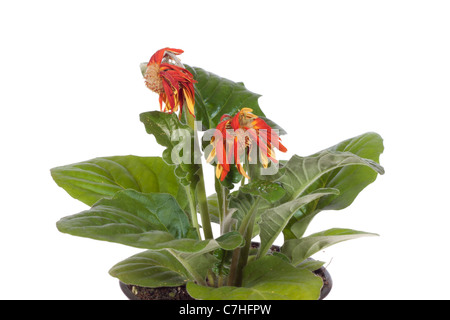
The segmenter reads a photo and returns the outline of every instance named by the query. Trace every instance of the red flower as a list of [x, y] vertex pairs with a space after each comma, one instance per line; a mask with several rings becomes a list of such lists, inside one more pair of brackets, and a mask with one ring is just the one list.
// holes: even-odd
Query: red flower
[[[151, 58], [147, 66], [144, 76], [146, 86], [151, 90], [159, 94], [159, 100], [161, 111], [172, 113], [180, 110], [180, 118], [184, 102], [186, 102], [189, 112], [195, 116], [194, 111], [194, 107], [195, 101], [193, 84], [196, 83], [191, 73], [185, 69], [176, 55], [182, 54], [184, 50], [168, 48], [164, 48], [156, 52]], [[163, 107], [163, 101], [165, 106]]]
[[[211, 140], [211, 143], [214, 147], [208, 157], [207, 162], [211, 162], [217, 155], [216, 177], [223, 181], [230, 170], [230, 164], [235, 163], [238, 170], [244, 177], [250, 179], [243, 167], [241, 163], [241, 156], [247, 157], [250, 162], [251, 158], [255, 151], [255, 145], [259, 150], [259, 157], [263, 166], [267, 168], [270, 160], [276, 163], [277, 161], [275, 157], [274, 146], [284, 153], [288, 150], [280, 143], [280, 138], [264, 120], [251, 113], [253, 109], [247, 108], [243, 108], [233, 117], [226, 115], [222, 116], [221, 120], [217, 127], [214, 135]], [[272, 145], [274, 141], [276, 145]]]
[[214, 147], [208, 157], [207, 162], [211, 162], [217, 155], [216, 176], [219, 179], [223, 181], [227, 174], [230, 170], [230, 163], [233, 163], [231, 158], [232, 154], [225, 151], [233, 148], [234, 140], [230, 135], [231, 123], [231, 119], [229, 115], [222, 115], [220, 122], [217, 126], [214, 136], [211, 139], [211, 143]]

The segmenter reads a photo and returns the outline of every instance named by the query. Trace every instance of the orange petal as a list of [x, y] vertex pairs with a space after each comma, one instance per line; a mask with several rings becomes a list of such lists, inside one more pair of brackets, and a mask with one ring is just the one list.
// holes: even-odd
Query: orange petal
[[241, 175], [250, 180], [250, 178], [245, 171], [242, 165], [241, 164], [237, 164], [236, 166]]
[[195, 106], [195, 99], [192, 91], [188, 89], [184, 88], [183, 87], [183, 91], [185, 99], [189, 111], [195, 118], [194, 104]]
[[264, 168], [267, 168], [268, 167], [268, 163], [269, 163], [268, 159], [265, 153], [261, 151], [260, 154], [260, 156], [261, 162]]

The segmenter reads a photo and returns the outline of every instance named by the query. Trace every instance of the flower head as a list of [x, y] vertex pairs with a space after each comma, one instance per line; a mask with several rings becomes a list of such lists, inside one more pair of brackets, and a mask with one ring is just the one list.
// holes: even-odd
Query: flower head
[[159, 100], [161, 111], [172, 113], [180, 110], [180, 118], [185, 101], [190, 113], [194, 116], [194, 106], [195, 102], [194, 93], [194, 85], [195, 81], [192, 74], [185, 68], [176, 55], [182, 54], [184, 50], [168, 48], [164, 48], [156, 52], [151, 58], [144, 73], [145, 83], [149, 89], [159, 94]]
[[250, 179], [241, 163], [242, 157], [246, 157], [250, 163], [258, 148], [261, 162], [263, 167], [267, 168], [269, 164], [269, 159], [276, 163], [274, 148], [278, 148], [282, 152], [288, 151], [280, 142], [280, 138], [276, 132], [262, 119], [252, 113], [252, 109], [248, 108], [243, 108], [233, 117], [226, 115], [222, 116], [221, 120], [217, 127], [214, 135], [211, 140], [213, 148], [208, 157], [207, 162], [211, 162], [217, 156], [216, 177], [222, 181], [224, 180], [230, 170], [230, 164], [235, 164], [240, 174], [249, 179]]

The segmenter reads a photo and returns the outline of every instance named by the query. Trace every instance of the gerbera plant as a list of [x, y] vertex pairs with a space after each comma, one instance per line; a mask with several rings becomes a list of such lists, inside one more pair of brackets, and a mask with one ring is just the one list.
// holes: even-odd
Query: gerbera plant
[[[90, 206], [87, 210], [61, 219], [57, 224], [58, 231], [72, 235], [113, 242], [145, 250], [118, 263], [109, 270], [110, 274], [126, 284], [144, 287], [166, 287], [185, 286], [190, 296], [197, 299], [318, 299], [324, 281], [313, 273], [323, 262], [308, 259], [315, 253], [338, 242], [375, 234], [348, 229], [336, 228], [305, 235], [309, 224], [322, 210], [340, 210], [350, 205], [362, 190], [384, 172], [378, 161], [383, 149], [382, 139], [377, 133], [365, 133], [308, 156], [295, 155], [285, 161], [280, 158], [291, 146], [283, 144], [281, 138], [286, 132], [263, 113], [258, 103], [259, 95], [248, 90], [243, 83], [236, 83], [199, 68], [181, 64], [179, 57], [183, 50], [164, 47], [140, 66], [146, 87], [158, 95], [160, 110], [141, 113], [140, 119], [146, 130], [165, 149], [162, 156], [117, 156], [101, 157], [52, 169], [51, 173], [56, 183], [75, 198]], [[215, 166], [214, 176], [204, 177], [204, 166]], [[205, 179], [214, 179], [214, 190], [206, 192]], [[276, 238], [283, 242], [278, 251], [271, 250]], [[157, 105], [156, 96], [149, 91], [151, 105]]]

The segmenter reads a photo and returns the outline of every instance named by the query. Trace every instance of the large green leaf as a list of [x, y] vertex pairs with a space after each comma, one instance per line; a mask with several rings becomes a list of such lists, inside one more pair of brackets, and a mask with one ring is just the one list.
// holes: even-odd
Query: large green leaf
[[342, 167], [355, 165], [360, 166], [365, 166], [380, 174], [384, 173], [383, 169], [379, 164], [372, 160], [362, 158], [350, 152], [342, 152], [325, 150], [316, 155], [306, 157], [302, 157], [295, 155], [288, 161], [284, 167], [284, 174], [276, 181], [281, 183], [286, 190], [290, 200], [292, 200], [305, 193], [307, 189], [324, 175], [334, 170]]
[[73, 197], [90, 206], [102, 198], [112, 196], [118, 191], [126, 189], [132, 189], [140, 192], [149, 193], [154, 192], [167, 193], [173, 195], [177, 200], [183, 209], [187, 203], [185, 189], [181, 188], [174, 173], [173, 167], [169, 166], [159, 157], [140, 157], [131, 155], [123, 156], [102, 157], [51, 169], [51, 174], [55, 182]]
[[[212, 255], [208, 254], [199, 255], [197, 254], [185, 254], [166, 249], [157, 251], [152, 250], [148, 250], [128, 258], [118, 263], [111, 268], [109, 272], [112, 276], [119, 278], [122, 282], [139, 286], [148, 287], [164, 287], [179, 286], [184, 284], [188, 281], [195, 281], [197, 276], [205, 280], [207, 271], [217, 261]], [[193, 272], [196, 276], [192, 275]]]
[[298, 269], [282, 259], [274, 256], [267, 256], [258, 260], [250, 262], [244, 269], [242, 287], [226, 286], [217, 288], [211, 287], [201, 286], [191, 282], [187, 283], [187, 288], [190, 295], [197, 299], [206, 300], [317, 300], [320, 295], [320, 290], [323, 284], [322, 279], [314, 275], [311, 271], [304, 269]]
[[140, 114], [140, 119], [143, 123], [147, 132], [155, 136], [157, 142], [166, 148], [163, 153], [163, 158], [165, 162], [171, 165], [175, 165], [175, 173], [183, 185], [187, 185], [196, 181], [196, 173], [199, 168], [197, 163], [201, 163], [201, 155], [194, 152], [194, 144], [193, 133], [189, 126], [184, 124], [179, 121], [175, 113], [171, 114], [157, 111], [151, 111]]
[[294, 239], [286, 241], [283, 245], [281, 249], [284, 254], [290, 258], [293, 265], [298, 265], [314, 254], [330, 246], [340, 242], [367, 236], [376, 236], [377, 234], [347, 229], [336, 228], [312, 234], [310, 236], [299, 239]]
[[[339, 210], [348, 207], [364, 188], [375, 180], [378, 174], [384, 174], [384, 169], [378, 164], [380, 155], [383, 151], [383, 141], [377, 133], [367, 133], [345, 141], [311, 156], [306, 158], [294, 157], [286, 164], [286, 175], [281, 178], [286, 181], [291, 180], [285, 184], [292, 187], [292, 193], [301, 192], [309, 193], [320, 188], [335, 188], [340, 190], [339, 195], [330, 195], [319, 199], [304, 207], [296, 213], [284, 232], [285, 238], [300, 238], [315, 215], [322, 210]], [[314, 170], [303, 170], [310, 167]]]
[[258, 99], [260, 95], [252, 92], [247, 89], [242, 82], [234, 82], [198, 67], [191, 67], [186, 65], [185, 67], [193, 74], [194, 78], [197, 82], [194, 86], [195, 88], [195, 112], [197, 121], [202, 121], [205, 130], [217, 127], [223, 114], [235, 115], [241, 109], [245, 107], [253, 109], [254, 114], [260, 116], [265, 116], [258, 104]]
[[112, 276], [119, 278], [124, 283], [148, 287], [167, 286], [176, 286], [184, 284], [188, 280], [192, 280], [189, 274], [182, 264], [167, 250], [154, 251], [152, 250], [147, 250], [122, 261], [111, 268], [109, 272]]
[[[384, 169], [377, 165], [380, 155], [384, 150], [382, 138], [376, 133], [370, 132], [344, 141], [325, 150], [332, 152], [349, 152], [361, 158], [371, 162], [370, 166], [347, 165], [333, 170], [323, 175], [310, 187], [310, 191], [319, 188], [336, 188], [340, 190], [339, 195], [324, 197], [319, 200], [314, 209], [327, 210], [340, 210], [350, 205], [361, 191], [368, 185], [376, 180], [378, 174], [384, 174]], [[308, 208], [310, 211], [314, 208]]]
[[166, 232], [174, 238], [185, 238], [190, 236], [192, 232], [192, 228], [186, 215], [182, 210], [173, 196], [169, 194], [159, 193], [141, 193], [131, 189], [119, 191], [111, 198], [104, 198], [95, 203], [90, 209], [74, 215], [63, 218], [56, 224], [60, 231], [82, 236], [104, 238], [100, 240], [115, 241], [112, 239], [124, 237], [130, 241], [132, 237], [140, 237], [148, 231], [162, 231]]
[[202, 253], [221, 248], [228, 250], [238, 247], [242, 242], [242, 238], [238, 232], [228, 233], [214, 240], [199, 241], [194, 228], [190, 226], [186, 216], [171, 195], [165, 194], [144, 194], [131, 190], [124, 190], [116, 193], [112, 199], [106, 198], [100, 200], [90, 209], [74, 215], [62, 218], [57, 224], [59, 231], [73, 235], [123, 244], [140, 248], [159, 250], [168, 248], [182, 252], [191, 252]]
[[338, 189], [324, 189], [322, 190], [318, 190], [314, 193], [306, 195], [267, 210], [261, 215], [261, 222], [259, 223], [260, 231], [261, 244], [258, 256], [264, 256], [278, 236], [283, 230], [295, 212], [305, 205], [323, 196], [331, 194], [338, 194]]

